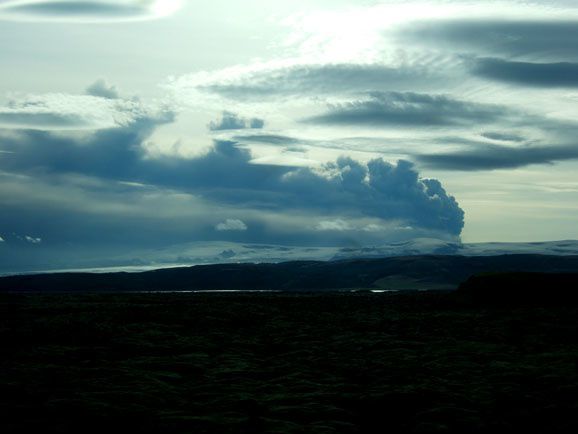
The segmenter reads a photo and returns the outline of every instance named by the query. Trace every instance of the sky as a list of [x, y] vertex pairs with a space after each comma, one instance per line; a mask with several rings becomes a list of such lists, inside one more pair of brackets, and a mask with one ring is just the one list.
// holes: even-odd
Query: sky
[[[376, 246], [424, 238], [456, 243], [540, 241], [578, 239], [578, 5], [573, 1], [469, 1], [255, 0], [238, 1], [120, 0], [0, 0], [0, 271], [235, 260], [235, 246], [276, 246], [278, 250], [299, 248], [297, 256], [329, 248]], [[219, 254], [207, 253], [207, 245], [228, 246]]]

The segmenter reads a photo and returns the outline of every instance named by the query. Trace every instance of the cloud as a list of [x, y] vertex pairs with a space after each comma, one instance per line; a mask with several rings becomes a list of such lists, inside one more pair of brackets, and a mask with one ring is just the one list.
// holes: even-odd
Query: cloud
[[461, 101], [444, 95], [432, 95], [407, 92], [372, 92], [368, 98], [351, 102], [331, 105], [327, 113], [306, 119], [307, 123], [327, 124], [331, 125], [388, 126], [455, 126], [495, 122], [504, 119], [512, 113], [504, 106]]
[[0, 161], [0, 170], [17, 171], [24, 173], [76, 173], [121, 181], [128, 181], [177, 189], [202, 195], [207, 200], [243, 207], [274, 210], [314, 210], [321, 212], [416, 221], [416, 225], [458, 234], [463, 224], [463, 213], [452, 199], [431, 180], [419, 180], [410, 163], [402, 162], [395, 166], [380, 160], [374, 160], [368, 165], [344, 158], [316, 169], [252, 164], [251, 152], [236, 147], [234, 142], [217, 141], [211, 151], [200, 157], [189, 159], [170, 157], [149, 159], [134, 144], [146, 139], [150, 133], [151, 124], [144, 124], [121, 130], [103, 131], [92, 136], [80, 146], [70, 139], [53, 136], [49, 133], [27, 131], [13, 138], [13, 149], [21, 149]]
[[97, 97], [112, 99], [118, 99], [119, 95], [117, 90], [115, 86], [107, 84], [105, 80], [99, 79], [89, 86], [86, 90], [86, 94]]
[[1, 235], [0, 237], [0, 243], [4, 243], [5, 241], [3, 237]]
[[7, 154], [0, 160], [0, 171], [53, 178], [73, 174], [95, 177], [110, 182], [136, 183], [175, 190], [199, 196], [210, 203], [225, 205], [236, 209], [280, 213], [293, 216], [300, 213], [320, 214], [328, 216], [375, 219], [371, 223], [387, 220], [404, 221], [414, 227], [458, 236], [463, 226], [463, 212], [453, 197], [449, 196], [436, 180], [420, 179], [410, 162], [401, 161], [395, 165], [377, 159], [365, 164], [345, 157], [313, 169], [252, 163], [253, 157], [247, 149], [238, 148], [235, 142], [217, 140], [212, 149], [204, 155], [189, 159], [169, 156], [154, 158], [146, 155], [142, 146], [159, 124], [167, 123], [166, 119], [148, 118], [121, 128], [97, 131], [81, 139], [39, 131], [23, 131], [3, 136], [4, 146], [15, 153]]
[[0, 19], [20, 21], [80, 22], [119, 22], [144, 20], [164, 17], [177, 11], [181, 6], [181, 0], [8, 0], [0, 4]]
[[247, 230], [247, 226], [242, 220], [234, 219], [228, 219], [216, 225], [215, 228], [218, 231], [245, 231]]
[[459, 235], [463, 227], [464, 214], [454, 198], [446, 193], [439, 181], [432, 179], [420, 179], [411, 162], [401, 160], [395, 165], [380, 159], [375, 159], [366, 164], [361, 163], [350, 158], [343, 157], [332, 163], [328, 163], [316, 169], [302, 168], [291, 172], [284, 176], [284, 189], [290, 194], [283, 200], [290, 205], [295, 200], [304, 202], [308, 207], [322, 211], [332, 211], [342, 215], [376, 217], [385, 221], [402, 221], [418, 227], [441, 231], [455, 235]]
[[0, 108], [0, 128], [13, 129], [54, 131], [77, 130], [94, 130], [120, 127], [131, 124], [141, 118], [150, 116], [152, 111], [162, 111], [163, 109], [148, 107], [136, 100], [111, 99], [107, 97], [89, 95], [45, 94], [43, 95], [28, 95], [11, 100], [8, 105]]
[[422, 46], [427, 45], [440, 49], [449, 49], [453, 51], [494, 56], [501, 54], [511, 56], [538, 56], [545, 59], [578, 59], [578, 48], [574, 42], [578, 37], [578, 20], [556, 18], [548, 20], [532, 19], [445, 19], [425, 21], [413, 21], [398, 27], [395, 32], [398, 43]]
[[522, 86], [526, 86], [550, 88], [569, 88], [578, 87], [578, 63], [561, 62], [553, 63], [539, 63], [512, 61], [494, 58], [483, 58], [473, 61], [472, 73], [480, 77], [492, 80], [510, 83]]
[[[138, 248], [160, 249], [173, 244], [194, 241], [226, 241], [232, 238], [244, 243], [289, 244], [316, 247], [370, 244], [419, 236], [454, 239], [460, 235], [464, 222], [464, 212], [437, 180], [421, 178], [410, 162], [391, 163], [377, 158], [367, 163], [344, 157], [315, 167], [300, 167], [302, 156], [295, 153], [281, 164], [263, 160], [257, 165], [252, 151], [235, 140], [216, 140], [206, 153], [188, 158], [170, 154], [152, 155], [147, 151], [158, 129], [174, 121], [176, 113], [168, 108], [104, 95], [111, 88], [103, 82], [97, 82], [90, 92], [97, 94], [76, 96], [52, 94], [38, 97], [21, 97], [2, 110], [27, 115], [45, 111], [61, 118], [68, 114], [90, 119], [91, 113], [103, 113], [115, 122], [85, 122], [92, 127], [77, 131], [79, 121], [71, 131], [63, 129], [62, 120], [39, 126], [28, 119], [26, 128], [0, 128], [0, 194], [3, 210], [0, 214], [0, 226], [9, 233], [34, 234], [28, 237], [47, 241], [11, 243], [11, 258], [0, 258], [6, 264], [49, 266], [68, 262], [78, 264], [85, 260], [110, 257], [111, 252], [127, 254]], [[233, 133], [265, 142], [282, 142], [285, 147], [302, 141], [285, 136], [246, 130]], [[346, 222], [337, 230], [331, 230], [329, 222]]]
[[441, 86], [449, 80], [433, 69], [418, 64], [393, 66], [378, 63], [364, 64], [349, 63], [333, 64], [306, 64], [291, 62], [273, 62], [243, 67], [230, 68], [212, 73], [201, 73], [185, 75], [172, 81], [168, 86], [180, 96], [188, 90], [195, 90], [218, 95], [227, 98], [240, 101], [253, 100], [261, 101], [274, 99], [281, 95], [286, 96], [303, 96], [347, 94], [377, 90], [415, 90]]
[[263, 119], [255, 118], [251, 118], [248, 124], [249, 128], [254, 129], [260, 129], [264, 128], [265, 124], [265, 122]]
[[314, 229], [318, 231], [349, 231], [354, 228], [347, 222], [338, 218], [337, 220], [332, 220], [326, 221], [328, 220], [321, 221], [314, 226]]
[[[464, 222], [464, 212], [437, 180], [421, 178], [411, 163], [403, 161], [393, 164], [377, 158], [367, 163], [344, 157], [316, 168], [253, 164], [253, 153], [231, 141], [216, 141], [206, 154], [188, 158], [166, 155], [154, 157], [146, 153], [145, 145], [157, 128], [171, 121], [170, 116], [151, 117], [119, 127], [103, 130], [68, 133], [30, 130], [0, 130], [0, 141], [9, 152], [0, 156], [0, 196], [2, 200], [0, 227], [9, 232], [27, 234], [32, 238], [51, 241], [34, 244], [28, 242], [12, 243], [10, 252], [1, 252], [0, 262], [4, 270], [119, 265], [113, 257], [137, 257], [134, 252], [150, 249], [156, 252], [169, 246], [194, 241], [229, 241], [232, 237], [241, 242], [315, 247], [324, 246], [356, 246], [424, 237], [453, 240], [460, 235]], [[229, 228], [242, 227], [236, 220], [247, 226], [245, 231], [216, 231], [215, 221]], [[326, 222], [345, 221], [339, 230], [331, 230]]]
[[524, 138], [520, 136], [515, 134], [495, 132], [485, 132], [481, 134], [481, 136], [488, 139], [496, 141], [517, 142], [523, 142]]
[[315, 231], [328, 232], [349, 232], [353, 231], [372, 232], [381, 232], [391, 230], [399, 231], [405, 229], [414, 229], [409, 227], [403, 228], [396, 226], [381, 224], [357, 222], [346, 221], [342, 219], [337, 219], [335, 220], [323, 220], [318, 222], [313, 228]]
[[238, 135], [233, 137], [234, 140], [246, 143], [257, 143], [277, 145], [292, 145], [304, 142], [293, 137], [283, 135], [269, 134], [248, 134], [246, 135]]
[[488, 145], [479, 149], [417, 155], [416, 160], [422, 165], [433, 168], [447, 170], [475, 171], [518, 168], [535, 164], [551, 164], [558, 161], [578, 160], [578, 147], [565, 145], [547, 146], [537, 146], [531, 145], [515, 147], [496, 145]]
[[24, 238], [25, 241], [32, 244], [38, 244], [42, 243], [42, 239], [38, 237], [34, 237], [26, 235]]
[[265, 126], [265, 121], [261, 119], [257, 118], [247, 119], [240, 117], [238, 114], [227, 111], [223, 111], [221, 119], [215, 121], [211, 121], [208, 126], [209, 130], [212, 131], [236, 130], [243, 129], [261, 129]]

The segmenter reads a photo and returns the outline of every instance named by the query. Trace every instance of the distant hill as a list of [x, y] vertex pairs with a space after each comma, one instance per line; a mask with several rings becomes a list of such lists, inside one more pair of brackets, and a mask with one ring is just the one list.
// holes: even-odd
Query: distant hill
[[450, 255], [473, 256], [487, 256], [513, 254], [566, 255], [578, 255], [578, 241], [574, 240], [549, 241], [545, 242], [496, 242], [474, 243], [459, 243], [430, 238], [417, 238], [413, 240], [371, 247], [349, 248], [343, 248], [335, 254], [334, 259], [359, 258], [420, 255]]
[[193, 290], [327, 290], [365, 288], [379, 288], [387, 290], [422, 289], [454, 289], [471, 276], [482, 273], [519, 272], [578, 273], [578, 256], [518, 255], [483, 256], [476, 257], [441, 255], [427, 255], [369, 259], [357, 259], [325, 262], [317, 261], [298, 261], [273, 264], [223, 264], [164, 269], [137, 273], [60, 273], [12, 276], [0, 278], [0, 291], [170, 291]]

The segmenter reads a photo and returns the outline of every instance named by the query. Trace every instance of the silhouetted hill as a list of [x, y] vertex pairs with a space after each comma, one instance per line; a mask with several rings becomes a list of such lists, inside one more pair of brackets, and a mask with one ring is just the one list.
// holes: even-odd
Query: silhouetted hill
[[512, 272], [578, 273], [578, 256], [516, 255], [473, 257], [431, 255], [324, 262], [310, 261], [300, 261], [275, 264], [224, 264], [165, 269], [138, 273], [106, 273], [102, 274], [80, 273], [62, 273], [14, 276], [0, 278], [0, 290], [9, 291], [25, 290], [42, 291], [169, 291], [192, 290], [322, 290], [357, 288], [408, 289], [442, 289], [455, 288], [470, 276], [481, 273]]
[[458, 294], [465, 300], [478, 304], [511, 306], [520, 305], [534, 305], [573, 304], [578, 303], [578, 273], [556, 273], [517, 272], [513, 273], [498, 273], [473, 276], [459, 286]]

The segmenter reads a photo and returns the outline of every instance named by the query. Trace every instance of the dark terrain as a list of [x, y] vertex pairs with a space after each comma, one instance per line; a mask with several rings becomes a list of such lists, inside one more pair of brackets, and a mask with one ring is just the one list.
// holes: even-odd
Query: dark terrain
[[0, 293], [0, 340], [2, 347], [0, 382], [0, 432], [93, 433], [111, 431], [145, 433], [500, 433], [504, 432], [578, 433], [578, 306], [558, 301], [555, 293], [547, 307], [517, 303], [479, 303], [471, 286], [455, 292], [434, 291], [387, 294], [355, 293], [205, 294], [152, 294], [74, 293], [62, 294]]
[[15, 276], [0, 278], [0, 290], [63, 291], [167, 291], [194, 290], [278, 290], [282, 291], [305, 290], [329, 290], [359, 288], [407, 289], [455, 289], [462, 282], [472, 275], [489, 272], [527, 272], [578, 273], [578, 256], [520, 255], [509, 255], [473, 257], [440, 255], [415, 256], [349, 260], [324, 262], [318, 261], [301, 261], [272, 264], [220, 264], [166, 269], [137, 273], [63, 273]]

